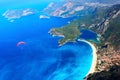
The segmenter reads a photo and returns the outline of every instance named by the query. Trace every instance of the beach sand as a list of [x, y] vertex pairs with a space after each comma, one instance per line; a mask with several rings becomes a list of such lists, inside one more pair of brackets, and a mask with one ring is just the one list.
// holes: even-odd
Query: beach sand
[[78, 39], [78, 41], [81, 41], [89, 44], [91, 47], [93, 51], [92, 54], [93, 55], [92, 64], [90, 69], [87, 75], [86, 76], [90, 74], [90, 73], [94, 73], [95, 71], [96, 66], [97, 62], [97, 53], [96, 55], [97, 50], [94, 45], [89, 42], [85, 40]]

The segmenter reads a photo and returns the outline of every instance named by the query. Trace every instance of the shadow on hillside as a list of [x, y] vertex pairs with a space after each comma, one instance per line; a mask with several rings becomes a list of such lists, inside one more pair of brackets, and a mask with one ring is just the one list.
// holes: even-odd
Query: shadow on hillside
[[91, 74], [86, 77], [87, 79], [84, 80], [120, 80], [120, 66], [112, 66], [108, 71], [104, 71], [98, 72]]

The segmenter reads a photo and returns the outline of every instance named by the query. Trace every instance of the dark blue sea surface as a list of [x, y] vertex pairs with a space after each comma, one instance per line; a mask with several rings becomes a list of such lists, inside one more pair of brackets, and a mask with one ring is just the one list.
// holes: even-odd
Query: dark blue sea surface
[[80, 31], [82, 34], [81, 33], [80, 38], [88, 40], [97, 40], [97, 36], [98, 38], [97, 34], [92, 31], [85, 29]]
[[[51, 28], [58, 27], [60, 27], [67, 24], [69, 21], [73, 20], [73, 18], [69, 18], [63, 19], [65, 18], [50, 17], [50, 19], [41, 19], [39, 18], [39, 14], [33, 14], [35, 15], [26, 16], [19, 19], [17, 19], [13, 22], [8, 21], [8, 20], [1, 16], [0, 19], [0, 80], [83, 80], [83, 79], [89, 71], [91, 66], [92, 60], [92, 48], [87, 43], [78, 41], [75, 43], [68, 43], [60, 47], [58, 44], [59, 37], [52, 37], [48, 32]], [[18, 46], [16, 45], [21, 41], [26, 43]]]

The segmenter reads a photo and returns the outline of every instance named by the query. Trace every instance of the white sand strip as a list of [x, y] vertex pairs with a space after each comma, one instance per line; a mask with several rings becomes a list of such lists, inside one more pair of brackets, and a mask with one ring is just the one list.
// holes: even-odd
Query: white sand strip
[[91, 47], [93, 51], [92, 53], [93, 57], [91, 68], [88, 73], [87, 75], [91, 73], [95, 72], [95, 70], [97, 62], [97, 54], [96, 53], [97, 51], [94, 45], [89, 42], [85, 40], [78, 39], [78, 41], [81, 41], [89, 44]]

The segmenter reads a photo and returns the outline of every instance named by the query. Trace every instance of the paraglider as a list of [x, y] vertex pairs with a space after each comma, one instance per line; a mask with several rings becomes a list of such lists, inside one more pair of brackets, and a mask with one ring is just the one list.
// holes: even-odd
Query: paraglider
[[22, 41], [18, 42], [16, 46], [18, 46], [26, 44], [26, 42], [25, 42]]

